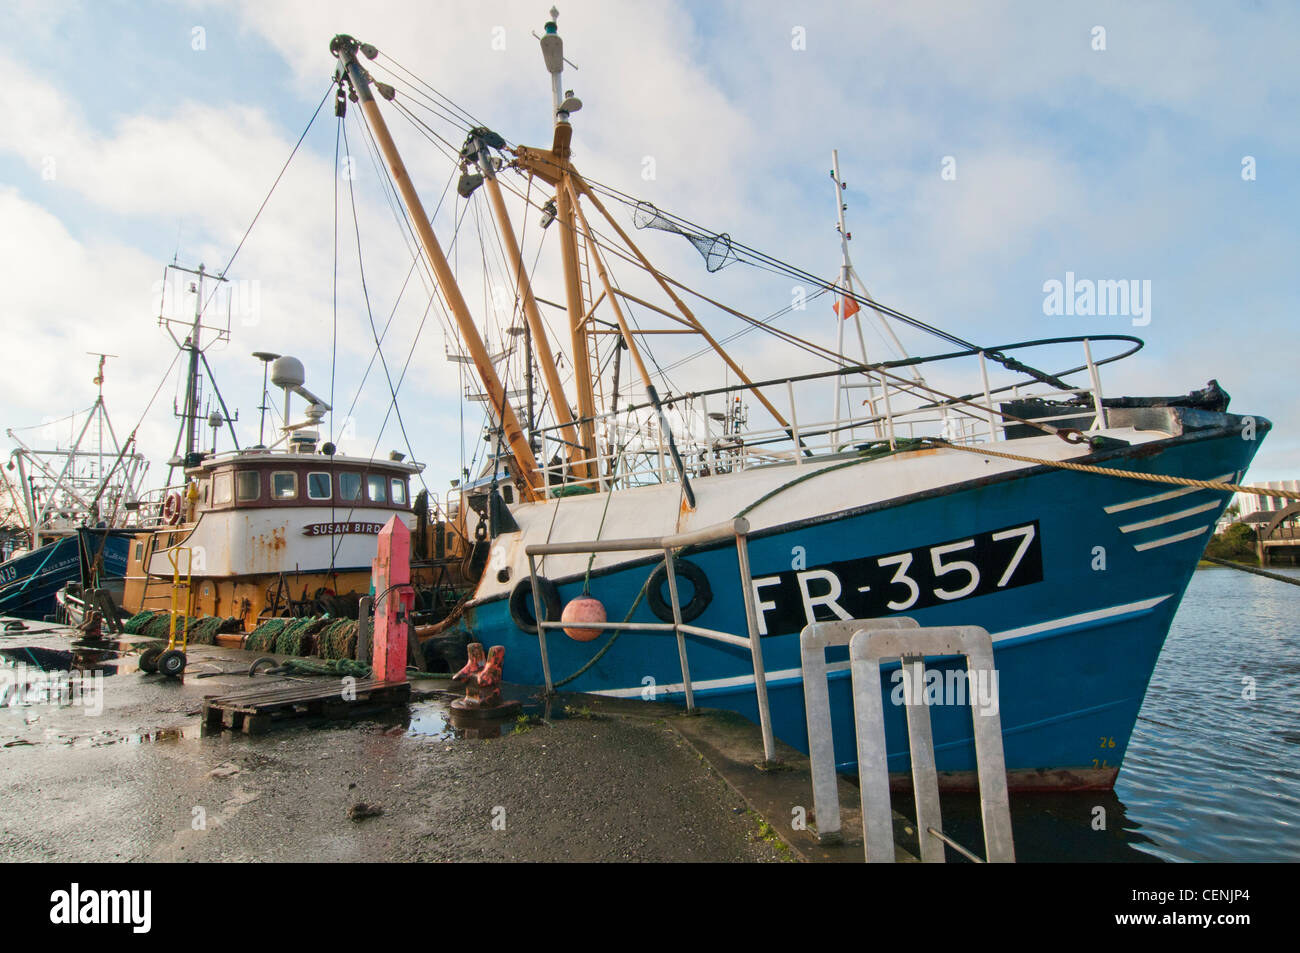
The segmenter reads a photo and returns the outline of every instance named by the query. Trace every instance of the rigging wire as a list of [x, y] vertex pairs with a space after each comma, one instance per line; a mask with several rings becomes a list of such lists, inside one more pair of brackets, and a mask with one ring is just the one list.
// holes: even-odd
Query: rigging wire
[[[223, 277], [227, 274], [234, 261], [271, 198], [301, 145], [321, 111], [335, 85], [335, 81], [332, 77], [325, 92], [308, 122], [293, 147], [249, 225], [219, 275]], [[205, 311], [220, 285], [218, 281], [199, 310]]]
[[[397, 401], [397, 394], [385, 359], [380, 348], [380, 339], [378, 330], [374, 320], [364, 269], [359, 221], [356, 209], [353, 180], [348, 178], [348, 191], [354, 226], [358, 259], [360, 281], [368, 319], [376, 345], [377, 353], [389, 387], [392, 404], [406, 446], [412, 460], [416, 459]], [[342, 131], [344, 148], [350, 153], [347, 137], [346, 125]], [[419, 478], [424, 485], [422, 472]], [[377, 447], [379, 437], [375, 440]]]

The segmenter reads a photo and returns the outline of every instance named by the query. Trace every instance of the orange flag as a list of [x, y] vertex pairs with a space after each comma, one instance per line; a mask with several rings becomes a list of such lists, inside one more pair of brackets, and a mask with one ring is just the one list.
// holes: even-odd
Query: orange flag
[[857, 313], [860, 309], [859, 304], [852, 298], [837, 299], [833, 304], [833, 310], [840, 315], [840, 300], [846, 301], [846, 305], [844, 310], [843, 319], [847, 319]]

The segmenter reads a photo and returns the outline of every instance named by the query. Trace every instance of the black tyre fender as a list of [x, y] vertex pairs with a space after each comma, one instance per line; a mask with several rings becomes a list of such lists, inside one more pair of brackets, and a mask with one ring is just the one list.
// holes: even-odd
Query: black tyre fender
[[[536, 634], [538, 630], [537, 621], [534, 615], [534, 608], [531, 577], [522, 577], [512, 590], [509, 599], [509, 609], [512, 620], [522, 630], [531, 634]], [[555, 583], [543, 576], [537, 576], [538, 592], [543, 610], [544, 621], [557, 621], [561, 614], [560, 596]]]
[[178, 678], [183, 674], [187, 661], [185, 653], [178, 649], [172, 649], [162, 653], [157, 660], [157, 671], [170, 678]]
[[[713, 596], [707, 576], [697, 564], [683, 559], [674, 559], [674, 570], [677, 578], [689, 581], [693, 589], [693, 595], [690, 601], [681, 606], [682, 622], [691, 622], [700, 616], [712, 601]], [[666, 598], [667, 570], [663, 562], [652, 573], [648, 583], [646, 598], [651, 611], [663, 622], [674, 622], [670, 595]]]

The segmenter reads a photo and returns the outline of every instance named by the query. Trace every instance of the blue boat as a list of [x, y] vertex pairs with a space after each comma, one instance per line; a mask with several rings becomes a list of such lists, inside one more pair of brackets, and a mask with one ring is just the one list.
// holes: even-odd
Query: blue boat
[[89, 585], [95, 580], [120, 579], [125, 576], [130, 536], [130, 531], [82, 528], [77, 534], [59, 537], [34, 550], [0, 564], [0, 615], [42, 621], [55, 615], [59, 590], [71, 582]]
[[[841, 249], [840, 273], [832, 282], [579, 174], [572, 161], [573, 116], [583, 104], [563, 86], [563, 50], [553, 18], [540, 39], [552, 89], [550, 147], [517, 146], [486, 127], [461, 128], [459, 197], [483, 205], [476, 214], [482, 247], [499, 250], [515, 289], [495, 318], [502, 339], [486, 342], [402, 163], [379, 102], [419, 94], [402, 80], [374, 85], [359, 57], [375, 60], [379, 51], [348, 36], [334, 37], [340, 116], [356, 102], [392, 174], [465, 353], [484, 388], [486, 463], [440, 519], [464, 542], [461, 569], [472, 594], [425, 639], [446, 657], [467, 641], [504, 646], [507, 682], [637, 699], [697, 702], [760, 719], [760, 670], [775, 737], [807, 751], [799, 632], [812, 622], [909, 616], [922, 625], [981, 625], [993, 636], [998, 682], [985, 701], [999, 706], [1012, 789], [1107, 789], [1114, 783], [1169, 626], [1214, 525], [1271, 426], [1264, 418], [1227, 413], [1229, 397], [1216, 383], [1180, 397], [1104, 397], [1101, 369], [1143, 347], [1139, 338], [1109, 332], [993, 346], [976, 344], [885, 305], [871, 297], [850, 261], [837, 154], [831, 168]], [[710, 271], [743, 264], [782, 278], [771, 298], [795, 300], [761, 321], [658, 271], [625, 226], [628, 221], [651, 241], [688, 240]], [[539, 188], [540, 223], [560, 246], [566, 304], [538, 299], [498, 178], [525, 202]], [[932, 710], [936, 762], [943, 788], [975, 786], [971, 698], [945, 696]], [[847, 772], [856, 766], [846, 652], [831, 653], [830, 699], [837, 764]], [[753, 379], [722, 344], [754, 329], [772, 336], [767, 379]], [[1139, 313], [1138, 291], [1123, 281], [1078, 282], [1105, 315]], [[909, 769], [903, 707], [886, 705], [889, 768], [902, 779]], [[551, 342], [564, 336], [540, 316], [539, 303], [563, 309], [572, 379], [561, 379]], [[656, 335], [691, 334], [704, 343], [695, 354], [651, 354]], [[837, 336], [834, 348], [819, 343], [805, 304], [819, 294]], [[911, 358], [898, 334], [937, 337], [948, 351]], [[684, 383], [667, 375], [703, 355], [718, 362]], [[882, 334], [890, 359], [868, 356], [863, 321]], [[953, 664], [938, 660], [931, 673], [944, 690], [961, 685]], [[882, 672], [882, 692], [895, 693], [897, 665]], [[509, 356], [522, 336], [526, 359], [511, 366]], [[668, 579], [680, 580], [680, 601], [663, 594]], [[846, 352], [848, 328], [854, 329], [862, 354]], [[537, 376], [545, 387], [544, 413], [534, 403]]]
[[[792, 467], [774, 467], [744, 488], [724, 475], [694, 482], [700, 512], [732, 515], [749, 508], [749, 552], [774, 735], [806, 752], [799, 631], [811, 621], [908, 615], [923, 625], [979, 625], [993, 633], [1009, 784], [1014, 789], [1109, 789], [1119, 770], [1146, 688], [1176, 609], [1229, 493], [1184, 486], [1171, 488], [1041, 465], [1002, 466], [1001, 458], [935, 448], [902, 452], [838, 470], [835, 461], [805, 465], [801, 483], [753, 508], [744, 505], [744, 492], [756, 500], [793, 479]], [[672, 637], [607, 633], [593, 642], [578, 642], [551, 631], [546, 644], [554, 683], [582, 670], [565, 690], [678, 702], [685, 700], [676, 643]], [[1244, 472], [1259, 443], [1241, 439], [1247, 418], [1184, 408], [1168, 409], [1178, 433], [1133, 445], [1070, 457], [1072, 463], [1209, 480], [1233, 480]], [[603, 603], [611, 620], [662, 623], [645, 599], [626, 617], [661, 556], [649, 556], [585, 570], [586, 559], [546, 558], [539, 570], [557, 586], [560, 605], [588, 592]], [[530, 686], [545, 682], [537, 635], [522, 631], [510, 611], [511, 584], [492, 579], [481, 584], [464, 624], [477, 641], [507, 646], [506, 679]], [[759, 717], [748, 650], [690, 639], [689, 668], [697, 704]], [[716, 543], [683, 556], [706, 578], [713, 597], [694, 625], [742, 634], [745, 611], [735, 547]], [[975, 760], [970, 703], [932, 706], [937, 768], [947, 789], [973, 788]], [[521, 528], [510, 549], [520, 554], [527, 543], [575, 538], [561, 527], [589, 524], [575, 510], [604, 508], [602, 495], [564, 499], [512, 511]], [[829, 676], [837, 762], [846, 771], [856, 768], [848, 674], [842, 669]], [[825, 512], [794, 496], [817, 488], [839, 500], [851, 499], [851, 482], [870, 483], [916, 480], [918, 489]], [[890, 771], [902, 777], [909, 769], [903, 708], [886, 705]], [[615, 523], [621, 530], [661, 504], [665, 488], [647, 487], [622, 494], [644, 515]], [[952, 480], [925, 488], [923, 471], [938, 463]], [[1034, 456], [1033, 439], [995, 445]], [[511, 558], [510, 580], [527, 579], [527, 563]], [[686, 580], [680, 600], [688, 604], [695, 594]], [[897, 664], [882, 675], [888, 693]], [[1256, 437], [1270, 425], [1255, 418]]]

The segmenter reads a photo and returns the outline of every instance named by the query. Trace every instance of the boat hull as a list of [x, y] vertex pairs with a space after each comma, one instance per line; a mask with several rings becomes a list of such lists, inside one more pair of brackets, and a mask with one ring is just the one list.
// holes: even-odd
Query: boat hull
[[100, 530], [82, 530], [81, 535], [90, 542], [79, 542], [78, 535], [61, 537], [29, 553], [0, 565], [0, 615], [37, 620], [42, 620], [56, 612], [57, 594], [68, 582], [75, 582], [83, 578], [85, 557], [82, 546], [95, 546], [94, 556], [102, 544], [103, 576], [120, 578], [126, 571], [129, 539], [112, 531]]
[[[854, 618], [907, 615], [922, 625], [979, 625], [993, 634], [1008, 777], [1013, 789], [1104, 789], [1112, 787], [1172, 618], [1229, 493], [1146, 483], [1041, 466], [970, 480], [852, 509], [844, 509], [755, 531], [749, 544], [756, 603], [768, 632], [761, 638], [774, 734], [797, 749], [808, 751], [797, 631], [805, 623], [849, 615]], [[1242, 439], [1237, 417], [1215, 415], [1219, 425], [1103, 455], [1105, 467], [1233, 481], [1243, 474], [1259, 442]], [[626, 633], [585, 672], [564, 686], [567, 690], [682, 702], [682, 677], [673, 636]], [[975, 764], [970, 699], [957, 691], [953, 663], [930, 664], [938, 689], [930, 696], [937, 768], [947, 789], [973, 788]], [[690, 673], [697, 705], [734, 710], [756, 721], [758, 715], [748, 650], [688, 637]], [[506, 679], [536, 686], [545, 681], [536, 637], [516, 627], [504, 598], [480, 600], [466, 619], [472, 637], [507, 649]], [[745, 617], [734, 547], [718, 545], [687, 555], [709, 578], [714, 597], [695, 625], [743, 634]], [[556, 581], [563, 605], [589, 587], [613, 620], [623, 620], [657, 561], [644, 558]], [[843, 666], [829, 676], [837, 765], [846, 772], [856, 768], [848, 673]], [[890, 772], [903, 778], [910, 769], [896, 663], [883, 669]], [[578, 643], [553, 630], [546, 638], [552, 678], [557, 683], [586, 666], [614, 635]], [[934, 592], [959, 593], [969, 585], [968, 573], [946, 568], [966, 555], [982, 578], [968, 595], [935, 599]], [[1013, 572], [1010, 565], [1029, 525], [1034, 536]], [[908, 606], [913, 588], [895, 575], [901, 564], [923, 595]], [[657, 621], [642, 599], [630, 619]], [[787, 577], [802, 572], [805, 588], [793, 587]], [[827, 655], [832, 664], [848, 657], [842, 648]], [[865, 579], [870, 595], [850, 596]]]

